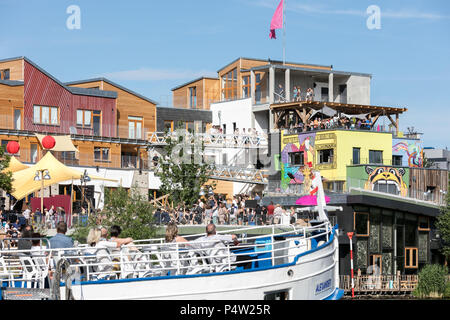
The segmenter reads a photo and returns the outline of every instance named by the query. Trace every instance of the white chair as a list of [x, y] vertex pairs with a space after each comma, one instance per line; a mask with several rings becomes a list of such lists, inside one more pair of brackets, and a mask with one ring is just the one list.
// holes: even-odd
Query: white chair
[[23, 277], [22, 278], [22, 288], [36, 288], [38, 280], [39, 272], [38, 268], [35, 265], [31, 257], [25, 256], [19, 256], [19, 259], [21, 264]]

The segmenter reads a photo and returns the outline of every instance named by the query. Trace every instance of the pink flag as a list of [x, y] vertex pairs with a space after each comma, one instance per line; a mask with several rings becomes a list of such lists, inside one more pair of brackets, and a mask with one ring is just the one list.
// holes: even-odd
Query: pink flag
[[283, 5], [284, 0], [281, 0], [273, 16], [270, 27], [270, 33], [269, 37], [272, 39], [276, 39], [276, 36], [275, 29], [281, 29], [283, 26]]

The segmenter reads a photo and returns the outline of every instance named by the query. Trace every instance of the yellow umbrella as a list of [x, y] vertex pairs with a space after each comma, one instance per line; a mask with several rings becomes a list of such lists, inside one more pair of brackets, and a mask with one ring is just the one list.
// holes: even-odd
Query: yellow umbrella
[[[51, 152], [47, 152], [45, 156], [35, 165], [26, 169], [19, 171], [13, 173], [13, 179], [12, 186], [14, 191], [11, 194], [18, 200], [19, 200], [34, 192], [39, 190], [43, 187], [46, 187], [54, 184], [73, 179], [79, 179], [83, 176], [83, 172], [67, 167], [53, 156]], [[50, 178], [36, 181], [35, 179], [37, 171], [42, 171], [47, 169]], [[117, 182], [117, 180], [107, 179], [100, 177], [90, 175], [89, 177], [94, 180], [101, 180]]]
[[12, 173], [19, 171], [26, 169], [27, 169], [30, 167], [17, 160], [17, 158], [13, 156], [10, 159], [9, 165], [8, 167], [3, 169], [2, 172], [6, 173], [7, 172], [14, 172]]

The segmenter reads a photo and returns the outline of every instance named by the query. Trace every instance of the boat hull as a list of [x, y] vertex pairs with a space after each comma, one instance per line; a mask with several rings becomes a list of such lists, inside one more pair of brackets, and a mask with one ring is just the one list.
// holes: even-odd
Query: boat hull
[[[72, 285], [72, 293], [75, 299], [116, 300], [142, 300], [150, 299], [203, 300], [207, 299], [218, 300], [264, 300], [268, 294], [283, 292], [288, 299], [301, 300], [315, 300], [340, 298], [338, 268], [338, 243], [336, 237], [332, 236], [328, 242], [313, 250], [298, 255], [290, 262], [272, 267], [256, 270], [233, 271], [229, 272], [193, 275], [168, 276], [162, 277], [84, 282]], [[61, 288], [61, 295], [64, 300], [65, 289]]]

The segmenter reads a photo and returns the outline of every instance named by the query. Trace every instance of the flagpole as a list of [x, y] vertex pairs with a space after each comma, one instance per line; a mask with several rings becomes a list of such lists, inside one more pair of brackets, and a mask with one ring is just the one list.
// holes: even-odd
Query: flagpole
[[286, 16], [285, 14], [286, 0], [284, 0], [283, 7], [283, 65], [285, 65], [285, 55], [286, 48], [285, 50], [286, 44]]

